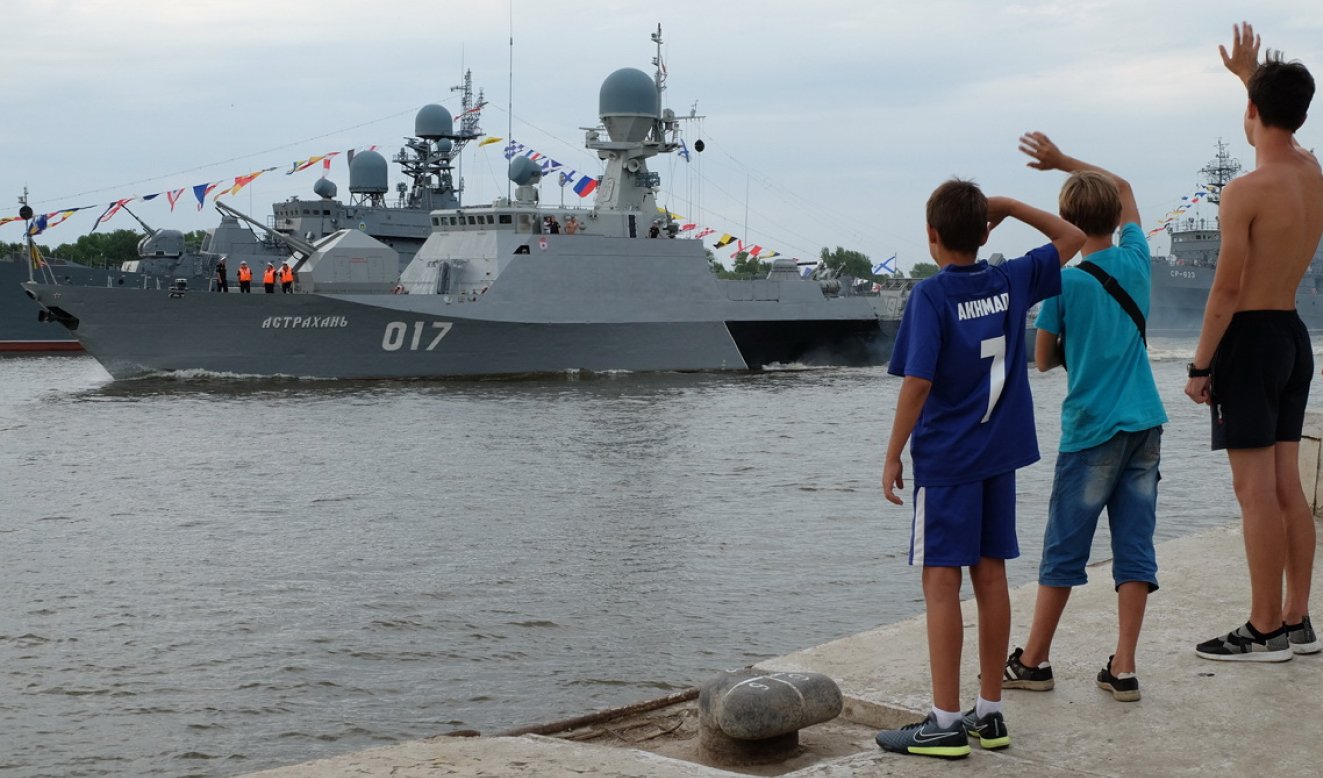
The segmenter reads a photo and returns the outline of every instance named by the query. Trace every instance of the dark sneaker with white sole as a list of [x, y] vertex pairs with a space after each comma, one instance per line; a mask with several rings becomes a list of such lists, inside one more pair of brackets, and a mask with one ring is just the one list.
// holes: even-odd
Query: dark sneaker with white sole
[[1097, 677], [1097, 683], [1098, 687], [1112, 693], [1114, 699], [1124, 702], [1137, 701], [1141, 698], [1138, 680], [1133, 672], [1113, 673], [1111, 668], [1114, 657], [1109, 657], [1107, 665], [1100, 671]]
[[977, 707], [964, 714], [962, 723], [968, 736], [978, 739], [982, 748], [986, 750], [1007, 748], [1010, 744], [1010, 739], [1003, 715], [999, 712], [990, 713], [980, 718], [976, 715]]
[[1196, 648], [1197, 655], [1203, 658], [1224, 661], [1280, 662], [1291, 660], [1294, 655], [1284, 626], [1270, 633], [1261, 633], [1247, 622], [1226, 635], [1200, 643]]
[[1292, 625], [1285, 625], [1291, 650], [1296, 654], [1309, 654], [1316, 653], [1323, 649], [1323, 641], [1319, 640], [1313, 628], [1309, 617], [1305, 616], [1300, 623]]
[[1002, 687], [1012, 689], [1024, 689], [1038, 691], [1045, 691], [1053, 689], [1054, 685], [1053, 671], [1050, 665], [1045, 662], [1043, 666], [1035, 667], [1026, 666], [1022, 661], [1023, 649], [1017, 647], [1007, 660], [1003, 675]]
[[876, 733], [875, 742], [886, 751], [951, 759], [967, 757], [971, 751], [965, 728], [962, 721], [958, 721], [949, 728], [939, 727], [934, 716], [931, 712], [924, 721], [894, 730], [886, 730]]

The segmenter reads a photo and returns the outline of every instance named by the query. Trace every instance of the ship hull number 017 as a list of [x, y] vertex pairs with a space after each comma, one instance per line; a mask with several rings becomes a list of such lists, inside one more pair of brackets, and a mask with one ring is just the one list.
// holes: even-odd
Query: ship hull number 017
[[425, 321], [403, 322], [395, 321], [386, 324], [382, 342], [383, 350], [392, 352], [401, 350], [414, 351], [433, 351], [452, 328], [453, 322]]

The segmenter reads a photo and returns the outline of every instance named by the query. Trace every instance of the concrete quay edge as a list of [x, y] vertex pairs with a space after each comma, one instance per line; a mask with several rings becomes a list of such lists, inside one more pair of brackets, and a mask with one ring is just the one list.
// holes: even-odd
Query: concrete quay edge
[[[1052, 692], [1005, 691], [1004, 702], [1013, 745], [1003, 753], [975, 750], [970, 759], [954, 762], [882, 753], [868, 738], [852, 756], [824, 761], [789, 774], [798, 778], [824, 778], [857, 774], [932, 776], [951, 774], [1093, 776], [1233, 774], [1271, 763], [1275, 775], [1318, 775], [1323, 758], [1316, 727], [1304, 724], [1315, 718], [1323, 691], [1323, 654], [1300, 656], [1281, 664], [1207, 661], [1193, 654], [1194, 643], [1224, 633], [1243, 621], [1248, 608], [1248, 586], [1239, 527], [1232, 524], [1159, 545], [1160, 590], [1151, 596], [1137, 661], [1143, 700], [1121, 704], [1096, 687], [1094, 678], [1111, 652], [1115, 638], [1115, 599], [1107, 561], [1090, 568], [1090, 582], [1074, 591], [1051, 654], [1057, 685]], [[394, 745], [256, 773], [267, 778], [309, 778], [313, 776], [499, 776], [503, 775], [734, 776], [741, 773], [690, 763], [639, 750], [577, 743], [527, 734], [519, 737], [465, 738], [440, 737]], [[837, 681], [848, 701], [842, 717], [876, 729], [917, 720], [930, 704], [925, 618], [920, 616], [760, 663], [765, 671], [821, 671]], [[971, 704], [977, 689], [975, 609], [967, 600], [962, 699]], [[1012, 590], [1013, 642], [1022, 642], [1027, 634], [1036, 587], [1029, 585]]]
[[[1074, 589], [1051, 652], [1057, 688], [1049, 692], [1006, 690], [1003, 700], [1013, 745], [1004, 751], [984, 752], [975, 744], [969, 759], [951, 761], [883, 753], [866, 737], [854, 753], [784, 774], [796, 778], [843, 778], [854, 775], [905, 776], [1196, 776], [1250, 773], [1270, 765], [1275, 776], [1314, 776], [1323, 771], [1323, 749], [1315, 722], [1323, 695], [1323, 653], [1300, 656], [1281, 664], [1207, 661], [1194, 655], [1194, 644], [1242, 624], [1248, 612], [1248, 581], [1241, 534], [1233, 505], [1228, 507], [1227, 525], [1158, 545], [1160, 591], [1151, 594], [1136, 662], [1143, 698], [1133, 703], [1116, 702], [1094, 682], [1115, 645], [1116, 615], [1109, 560], [1089, 567], [1089, 584]], [[633, 749], [586, 744], [537, 735], [514, 737], [438, 737], [377, 748], [251, 774], [265, 778], [336, 778], [340, 776], [655, 776], [659, 778], [748, 775]], [[930, 702], [925, 618], [919, 616], [759, 663], [763, 671], [820, 671], [836, 680], [847, 700], [842, 718], [870, 728], [888, 728], [920, 719]], [[1323, 415], [1311, 414], [1301, 448], [1300, 466], [1306, 492], [1318, 515], [1323, 488]], [[969, 708], [977, 693], [977, 640], [974, 602], [966, 600], [961, 701]], [[1037, 586], [1031, 584], [1012, 590], [1012, 645], [1022, 644], [1028, 633]], [[1323, 582], [1316, 563], [1315, 591]]]

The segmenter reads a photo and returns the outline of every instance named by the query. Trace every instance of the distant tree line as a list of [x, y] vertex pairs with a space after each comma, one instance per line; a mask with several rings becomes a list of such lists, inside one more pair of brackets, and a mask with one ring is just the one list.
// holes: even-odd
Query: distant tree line
[[[894, 274], [876, 274], [872, 272], [873, 262], [865, 253], [837, 246], [834, 250], [823, 247], [820, 252], [819, 259], [826, 268], [839, 271], [843, 274], [857, 278], [877, 281], [889, 278], [904, 278], [903, 274], [899, 270]], [[711, 251], [708, 251], [708, 257], [719, 277], [731, 279], [753, 279], [765, 277], [771, 268], [771, 262], [760, 261], [744, 252], [740, 252], [735, 255], [731, 269], [726, 269], [717, 261]], [[937, 266], [931, 264], [931, 272], [927, 271], [928, 263], [920, 263], [910, 275], [915, 278], [922, 278], [936, 272]]]
[[[122, 229], [104, 233], [90, 233], [79, 237], [72, 243], [62, 243], [53, 248], [39, 242], [38, 246], [44, 255], [90, 266], [118, 266], [124, 262], [138, 259], [137, 246], [145, 234], [134, 230]], [[185, 233], [185, 244], [190, 251], [199, 251], [206, 235], [202, 229]], [[0, 243], [0, 252], [26, 254], [26, 243]]]

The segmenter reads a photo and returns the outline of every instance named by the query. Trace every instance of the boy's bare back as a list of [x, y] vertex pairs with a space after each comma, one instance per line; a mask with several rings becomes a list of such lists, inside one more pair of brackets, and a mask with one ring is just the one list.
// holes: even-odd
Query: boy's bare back
[[1294, 310], [1296, 291], [1323, 237], [1323, 170], [1314, 156], [1296, 143], [1290, 149], [1263, 149], [1255, 170], [1233, 181], [1224, 189], [1221, 208], [1222, 241], [1219, 262], [1243, 257], [1244, 265], [1236, 310]]

